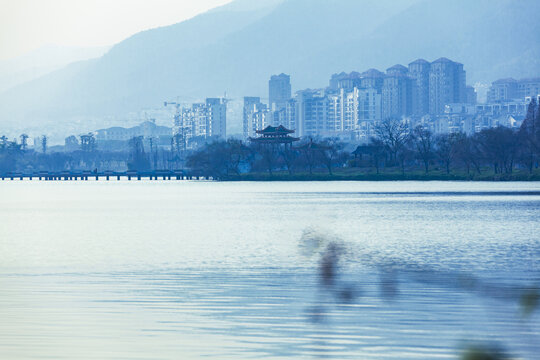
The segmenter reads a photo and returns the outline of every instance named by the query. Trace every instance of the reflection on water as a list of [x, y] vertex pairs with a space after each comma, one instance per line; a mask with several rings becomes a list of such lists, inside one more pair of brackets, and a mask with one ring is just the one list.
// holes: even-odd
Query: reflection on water
[[206, 357], [221, 359], [257, 358], [410, 359], [456, 358], [462, 346], [469, 342], [501, 345], [517, 358], [533, 359], [540, 351], [540, 316], [536, 306], [538, 299], [540, 244], [537, 234], [540, 186], [533, 184], [453, 183], [167, 183], [90, 183], [80, 184], [3, 183], [0, 189], [2, 225], [0, 232], [0, 358], [111, 359], [186, 359]]

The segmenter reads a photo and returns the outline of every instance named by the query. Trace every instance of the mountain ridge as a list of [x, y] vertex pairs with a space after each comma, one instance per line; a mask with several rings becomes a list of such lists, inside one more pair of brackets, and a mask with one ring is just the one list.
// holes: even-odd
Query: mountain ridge
[[[492, 81], [499, 77], [538, 76], [540, 45], [535, 40], [535, 33], [540, 34], [540, 28], [534, 16], [540, 9], [540, 3], [533, 0], [523, 0], [518, 3], [507, 0], [457, 0], [450, 2], [439, 0], [404, 0], [397, 2], [389, 0], [270, 0], [255, 9], [243, 7], [245, 0], [231, 3], [180, 23], [139, 33], [114, 46], [100, 59], [75, 64], [39, 79], [0, 94], [0, 123], [25, 122], [30, 118], [37, 122], [62, 122], [81, 115], [102, 116], [137, 111], [145, 107], [158, 106], [163, 101], [179, 96], [186, 101], [195, 101], [205, 97], [220, 96], [226, 91], [234, 97], [253, 95], [266, 96], [268, 78], [274, 73], [291, 73], [294, 89], [325, 86], [331, 74], [343, 71], [362, 71], [373, 67], [383, 70], [396, 63], [406, 64], [420, 57], [431, 61], [443, 56], [464, 63], [470, 83], [480, 80]], [[28, 98], [35, 100], [29, 105]]]

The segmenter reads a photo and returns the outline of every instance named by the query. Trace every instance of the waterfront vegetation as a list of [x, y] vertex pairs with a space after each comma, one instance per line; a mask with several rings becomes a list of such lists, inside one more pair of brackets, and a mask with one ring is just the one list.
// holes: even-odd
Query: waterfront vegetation
[[407, 181], [540, 181], [540, 169], [533, 169], [532, 173], [522, 169], [513, 171], [512, 173], [495, 174], [491, 168], [487, 167], [482, 169], [481, 173], [467, 173], [464, 169], [459, 169], [448, 174], [443, 170], [437, 168], [426, 174], [423, 169], [417, 168], [408, 170], [404, 175], [399, 168], [389, 168], [384, 171], [377, 174], [373, 168], [362, 169], [350, 168], [346, 168], [334, 169], [332, 176], [323, 171], [318, 171], [311, 174], [307, 172], [299, 172], [291, 175], [285, 171], [275, 172], [271, 175], [263, 172], [250, 173], [237, 175], [230, 175], [223, 180], [236, 181], [398, 181], [402, 180]]
[[520, 181], [540, 180], [539, 160], [540, 156], [540, 107], [534, 100], [530, 103], [527, 115], [521, 127], [517, 130], [504, 127], [488, 128], [469, 136], [462, 132], [436, 135], [428, 128], [420, 125], [412, 129], [403, 121], [396, 119], [388, 119], [380, 123], [369, 143], [357, 146], [337, 138], [315, 138], [305, 137], [295, 144], [247, 142], [238, 139], [212, 140], [194, 150], [186, 151], [172, 142], [170, 148], [159, 147], [153, 140], [136, 137], [127, 142], [125, 149], [120, 151], [101, 151], [92, 134], [82, 135], [79, 140], [67, 138], [63, 151], [49, 151], [47, 136], [42, 136], [36, 149], [29, 150], [27, 144], [28, 135], [22, 134], [19, 140], [10, 141], [4, 136], [0, 138], [0, 173], [32, 173], [42, 171], [56, 172], [69, 171], [134, 171], [143, 172], [165, 170], [169, 171], [182, 170], [192, 175], [232, 181], [245, 180], [261, 181], [282, 180], [432, 180]]
[[431, 180], [540, 180], [538, 165], [540, 157], [540, 111], [533, 100], [522, 126], [517, 130], [504, 127], [485, 129], [472, 135], [459, 132], [450, 134], [435, 135], [428, 129], [421, 125], [411, 129], [403, 122], [396, 119], [386, 119], [376, 129], [376, 136], [367, 144], [353, 148], [336, 138], [324, 139], [305, 138], [293, 146], [276, 143], [244, 143], [238, 140], [219, 141], [209, 144], [188, 156], [187, 166], [197, 173], [226, 180]]

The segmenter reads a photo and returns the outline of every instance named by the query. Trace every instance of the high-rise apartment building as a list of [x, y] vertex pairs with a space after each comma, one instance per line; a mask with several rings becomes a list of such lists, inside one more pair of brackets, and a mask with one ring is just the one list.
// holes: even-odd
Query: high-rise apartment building
[[422, 116], [429, 113], [429, 94], [430, 72], [431, 64], [427, 61], [423, 59], [418, 59], [408, 64], [408, 74], [414, 80], [412, 102], [412, 114], [416, 116]]
[[256, 137], [256, 130], [262, 130], [268, 126], [277, 126], [282, 125], [290, 129], [295, 129], [296, 125], [296, 107], [294, 99], [289, 99], [281, 109], [269, 109], [267, 105], [260, 102], [260, 98], [256, 97], [244, 97], [244, 109], [243, 113], [244, 117], [244, 138], [247, 139], [251, 137]]
[[185, 107], [181, 109], [175, 119], [173, 131], [175, 135], [181, 135], [183, 143], [189, 148], [192, 139], [199, 137], [206, 138], [213, 137], [226, 138], [226, 112], [227, 108], [225, 99], [215, 98], [207, 98], [205, 103], [195, 103], [190, 107]]
[[[463, 65], [442, 57], [432, 63], [422, 59], [415, 60], [406, 67], [398, 64], [387, 69], [386, 74], [372, 68], [362, 73], [357, 72], [333, 74], [326, 89], [297, 91], [295, 99], [290, 99], [290, 77], [284, 74], [272, 76], [269, 83], [270, 106], [258, 113], [260, 98], [244, 98], [244, 135], [270, 125], [277, 126], [281, 125], [296, 130], [298, 136], [335, 136], [353, 138], [362, 141], [368, 141], [375, 133], [376, 126], [385, 118], [398, 118], [409, 117], [412, 124], [423, 119], [424, 115], [430, 114], [437, 117], [444, 113], [445, 107], [468, 103], [472, 105], [476, 104], [476, 93], [473, 87], [466, 87], [466, 75]], [[534, 82], [529, 82], [528, 88], [534, 87]]]
[[371, 137], [375, 135], [375, 129], [378, 123], [382, 118], [382, 94], [378, 93], [375, 88], [368, 88], [366, 89], [359, 89], [357, 99], [357, 116], [355, 132], [356, 134], [356, 139], [362, 142], [368, 142]]
[[487, 102], [489, 103], [503, 101], [508, 101], [519, 97], [518, 92], [518, 83], [516, 79], [510, 78], [500, 79], [493, 82], [488, 92], [487, 97]]
[[474, 87], [472, 86], [466, 86], [466, 96], [465, 96], [467, 104], [476, 105], [477, 101], [477, 93]]
[[340, 89], [352, 90], [355, 87], [361, 87], [361, 83], [362, 75], [357, 72], [352, 72], [349, 74], [343, 72], [339, 74], [333, 74], [330, 80], [329, 85], [329, 91], [337, 91]]
[[518, 92], [519, 98], [532, 97], [538, 97], [540, 94], [540, 78], [525, 78], [527, 79], [522, 79], [518, 81]]
[[358, 128], [359, 124], [367, 122], [375, 122], [381, 119], [381, 95], [373, 88], [366, 89], [355, 87], [350, 90], [341, 89], [337, 92], [333, 92], [326, 94], [328, 100], [327, 107], [327, 124], [325, 128], [329, 135], [333, 134], [355, 132]]
[[291, 99], [291, 91], [290, 76], [283, 73], [279, 75], [273, 75], [269, 81], [269, 109], [279, 110], [286, 107], [286, 103]]
[[276, 127], [282, 125], [287, 128], [293, 130], [296, 128], [296, 101], [293, 99], [289, 99], [282, 108], [278, 109], [269, 109], [270, 115], [270, 121], [269, 125], [276, 126]]
[[256, 131], [264, 129], [268, 126], [271, 125], [272, 121], [271, 114], [266, 105], [267, 104], [261, 104], [256, 111], [251, 114], [251, 125], [249, 133], [249, 137], [256, 137]]
[[504, 102], [511, 101], [517, 99], [523, 99], [527, 97], [532, 97], [540, 95], [540, 78], [530, 78], [518, 80], [511, 78], [505, 78], [493, 82], [488, 92], [487, 99], [487, 103]]
[[457, 63], [445, 58], [440, 58], [432, 63], [430, 68], [429, 97], [429, 113], [434, 115], [443, 114], [446, 104], [458, 103], [462, 103], [466, 102], [466, 74], [463, 68], [463, 64]]
[[382, 119], [393, 118], [400, 118], [403, 116], [408, 116], [412, 114], [413, 100], [413, 80], [408, 75], [408, 69], [402, 65], [396, 65], [386, 70], [387, 72], [385, 79], [384, 77], [382, 92]]
[[206, 103], [207, 117], [208, 125], [206, 137], [219, 137], [225, 139], [227, 138], [226, 125], [227, 121], [226, 120], [227, 107], [225, 99], [217, 98], [207, 98]]
[[261, 102], [260, 97], [244, 97], [243, 112], [243, 135], [245, 139], [255, 135], [252, 124], [253, 114], [261, 110], [262, 103]]
[[302, 91], [298, 91], [296, 97], [296, 124], [297, 122], [296, 133], [300, 136], [316, 136], [328, 132], [328, 123], [327, 119], [328, 111], [328, 98], [323, 91], [317, 90], [304, 90]]
[[382, 93], [382, 89], [383, 87], [385, 74], [375, 69], [369, 69], [361, 74], [360, 87], [363, 88], [371, 88], [376, 89], [378, 93]]

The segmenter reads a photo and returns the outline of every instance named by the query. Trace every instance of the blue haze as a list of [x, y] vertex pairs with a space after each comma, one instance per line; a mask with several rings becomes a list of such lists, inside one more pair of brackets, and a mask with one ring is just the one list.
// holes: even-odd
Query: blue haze
[[187, 102], [210, 96], [221, 96], [225, 92], [238, 99], [245, 95], [262, 95], [266, 93], [265, 85], [269, 74], [285, 72], [293, 75], [293, 89], [325, 85], [331, 73], [343, 71], [362, 71], [371, 67], [383, 69], [397, 63], [405, 63], [421, 57], [431, 60], [444, 56], [465, 64], [470, 84], [478, 81], [489, 82], [501, 77], [517, 77], [536, 76], [540, 67], [539, 23], [540, 3], [534, 0], [513, 1], [509, 0], [428, 0], [379, 1], [369, 0], [286, 0], [258, 2], [258, 7], [247, 1], [238, 1], [178, 24], [139, 33], [115, 46], [102, 58], [73, 64], [62, 70], [0, 94], [0, 124], [47, 124], [54, 126], [85, 117], [121, 116], [127, 112], [158, 106], [164, 101], [178, 96]]

